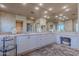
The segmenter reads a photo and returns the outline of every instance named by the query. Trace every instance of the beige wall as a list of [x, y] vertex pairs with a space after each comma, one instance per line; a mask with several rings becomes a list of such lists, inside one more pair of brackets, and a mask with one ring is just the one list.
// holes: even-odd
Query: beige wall
[[12, 31], [15, 27], [15, 21], [16, 23], [15, 15], [10, 14], [2, 12], [0, 17], [2, 18], [0, 18], [1, 22], [0, 25], [1, 23], [1, 32], [12, 32]]
[[7, 13], [3, 12], [1, 12], [0, 19], [0, 23], [1, 21], [0, 25], [1, 29], [0, 27], [1, 32], [10, 32], [14, 31], [15, 28], [16, 30], [16, 20], [20, 20], [23, 21], [23, 31], [21, 32], [26, 32], [26, 25], [27, 21], [26, 23], [26, 17], [22, 16], [19, 16]]
[[23, 21], [23, 32], [22, 30], [23, 33], [27, 32], [27, 23], [31, 23], [32, 25], [32, 32], [35, 32], [35, 23], [33, 21], [29, 20], [27, 20], [26, 16], [16, 15], [11, 14], [3, 12], [0, 12], [0, 31], [3, 32], [12, 32], [15, 28], [16, 30], [16, 21], [18, 20], [19, 21]]

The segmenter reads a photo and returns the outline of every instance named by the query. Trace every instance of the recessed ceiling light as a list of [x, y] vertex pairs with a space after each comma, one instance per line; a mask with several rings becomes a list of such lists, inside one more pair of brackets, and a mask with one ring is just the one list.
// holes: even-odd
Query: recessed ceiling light
[[59, 16], [54, 16], [57, 18]]
[[62, 9], [66, 9], [67, 7], [68, 6], [63, 6]]
[[39, 7], [35, 7], [35, 10], [39, 10]]
[[47, 9], [50, 11], [52, 11], [52, 8]]
[[44, 11], [45, 14], [49, 12], [48, 11]]
[[67, 12], [71, 9], [65, 9], [66, 13]]
[[40, 3], [37, 5], [42, 6], [43, 6], [43, 3]]
[[47, 15], [45, 15], [44, 18], [47, 18]]
[[63, 16], [63, 18], [66, 18], [66, 16]]
[[2, 4], [0, 4], [1, 9], [2, 8], [6, 8], [6, 6]]

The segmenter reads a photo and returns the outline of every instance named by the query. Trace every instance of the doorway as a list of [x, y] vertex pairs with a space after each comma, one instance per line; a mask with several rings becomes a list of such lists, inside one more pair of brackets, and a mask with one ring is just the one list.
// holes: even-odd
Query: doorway
[[17, 34], [20, 33], [22, 33], [23, 27], [23, 21], [16, 21], [16, 30]]

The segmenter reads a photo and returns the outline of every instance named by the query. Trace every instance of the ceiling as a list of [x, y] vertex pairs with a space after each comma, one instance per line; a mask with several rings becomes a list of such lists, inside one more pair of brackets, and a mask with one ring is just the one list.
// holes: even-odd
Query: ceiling
[[[36, 20], [41, 17], [42, 17], [46, 16], [44, 15], [49, 16], [49, 20], [50, 18], [49, 22], [50, 20], [57, 21], [55, 20], [59, 21], [57, 20], [60, 19], [55, 17], [60, 15], [58, 14], [62, 14], [67, 17], [69, 18], [67, 19], [76, 19], [77, 17], [77, 4], [73, 3], [43, 3], [43, 5], [41, 6], [37, 5], [40, 3], [29, 3], [25, 4], [21, 3], [6, 3], [4, 4], [3, 2], [2, 6], [3, 5], [7, 8], [4, 8], [0, 7], [0, 11], [3, 11], [15, 14], [26, 16], [28, 18], [32, 17]], [[69, 11], [65, 11], [65, 9], [62, 9], [64, 6], [67, 6], [66, 10], [68, 7], [69, 9]], [[39, 10], [35, 10], [35, 7], [39, 7]], [[47, 10], [50, 8], [52, 8], [52, 11]], [[44, 11], [48, 11], [48, 13], [44, 13]]]

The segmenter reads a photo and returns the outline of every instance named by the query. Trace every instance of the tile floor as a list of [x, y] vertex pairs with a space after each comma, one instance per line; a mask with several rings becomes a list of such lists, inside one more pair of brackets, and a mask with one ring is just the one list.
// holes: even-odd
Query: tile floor
[[60, 44], [61, 45], [57, 44], [52, 44], [47, 46], [36, 50], [27, 54], [22, 55], [25, 56], [79, 56], [79, 50], [77, 49], [73, 49], [67, 46]]

